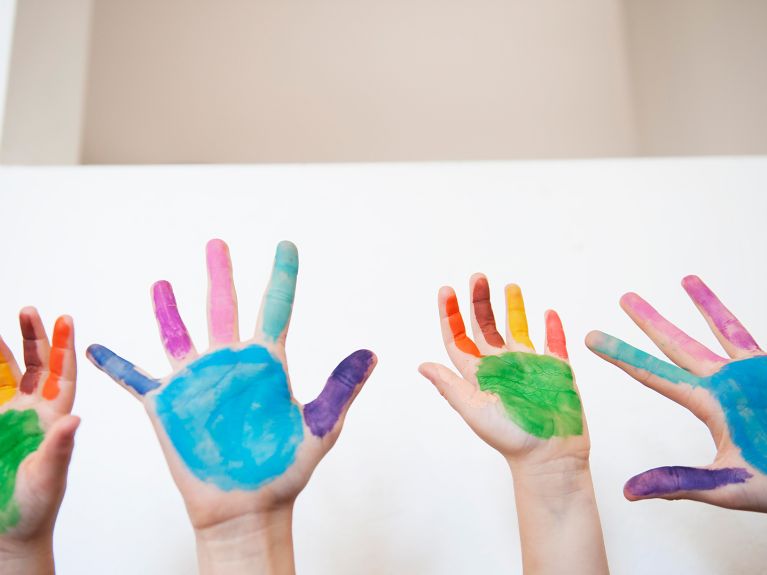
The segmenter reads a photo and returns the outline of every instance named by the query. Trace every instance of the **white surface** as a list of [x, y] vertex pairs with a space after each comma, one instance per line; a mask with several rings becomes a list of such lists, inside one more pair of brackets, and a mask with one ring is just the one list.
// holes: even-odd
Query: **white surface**
[[15, 313], [23, 304], [38, 304], [49, 327], [57, 313], [74, 314], [82, 369], [75, 411], [84, 418], [56, 535], [56, 552], [61, 574], [185, 574], [194, 571], [193, 541], [184, 511], [140, 404], [85, 361], [81, 351], [91, 342], [101, 341], [158, 376], [168, 371], [152, 316], [147, 288], [161, 277], [174, 282], [181, 311], [198, 345], [206, 342], [204, 241], [218, 235], [231, 243], [244, 332], [253, 324], [276, 242], [287, 237], [299, 244], [302, 262], [288, 351], [295, 392], [304, 402], [314, 396], [339, 358], [362, 345], [378, 352], [380, 365], [352, 409], [340, 441], [320, 467], [296, 505], [295, 538], [298, 567], [303, 574], [502, 574], [520, 571], [519, 543], [510, 477], [502, 458], [473, 434], [415, 368], [421, 360], [447, 360], [440, 338], [435, 299], [439, 285], [454, 284], [465, 307], [469, 274], [486, 271], [500, 312], [503, 282], [518, 281], [525, 291], [533, 339], [542, 340], [542, 313], [549, 306], [561, 311], [592, 434], [592, 464], [612, 569], [616, 573], [754, 573], [767, 566], [766, 516], [729, 511], [687, 502], [625, 502], [621, 484], [632, 474], [660, 464], [707, 464], [715, 453], [705, 427], [687, 412], [588, 353], [581, 341], [588, 329], [601, 328], [649, 350], [654, 349], [616, 305], [621, 292], [636, 290], [694, 335], [713, 345], [713, 339], [678, 284], [683, 275], [694, 272], [705, 278], [762, 342], [767, 342], [767, 277], [764, 266], [767, 159], [542, 163], [98, 169], [3, 169], [0, 174], [4, 219], [0, 237], [5, 248], [0, 331], [19, 350]]

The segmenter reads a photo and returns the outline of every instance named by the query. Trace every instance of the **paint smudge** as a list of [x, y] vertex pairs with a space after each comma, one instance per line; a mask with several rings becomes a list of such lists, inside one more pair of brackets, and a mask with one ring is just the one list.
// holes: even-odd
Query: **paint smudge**
[[445, 311], [454, 342], [457, 348], [462, 351], [477, 357], [481, 357], [479, 350], [475, 344], [466, 334], [463, 320], [455, 294], [451, 294], [445, 301]]
[[488, 279], [481, 277], [475, 281], [472, 297], [472, 301], [475, 317], [485, 339], [489, 345], [499, 348], [503, 348], [505, 344], [503, 339], [497, 330], [493, 311], [490, 299], [490, 293]]
[[511, 284], [506, 287], [507, 315], [507, 320], [511, 337], [516, 342], [533, 350], [534, 348], [529, 336], [527, 319], [521, 289], [517, 284]]
[[572, 370], [566, 362], [550, 356], [519, 352], [508, 352], [497, 356], [486, 356], [480, 361], [476, 374], [480, 389], [498, 396], [510, 418], [527, 433], [543, 439], [583, 434], [582, 406], [574, 385]]
[[358, 350], [341, 362], [335, 369], [318, 397], [304, 406], [304, 418], [308, 427], [315, 436], [323, 437], [332, 430], [356, 389], [366, 378], [373, 363], [374, 356], [370, 350]]
[[239, 350], [221, 349], [194, 361], [172, 379], [156, 396], [156, 412], [178, 454], [195, 476], [224, 490], [255, 489], [282, 474], [294, 461], [297, 448], [304, 438], [301, 412], [292, 400], [285, 372], [281, 363], [262, 346], [252, 345]]
[[192, 348], [192, 343], [188, 332], [180, 316], [171, 284], [166, 281], [159, 281], [153, 285], [152, 292], [155, 315], [159, 326], [163, 345], [170, 355], [176, 360], [180, 360], [187, 356]]
[[685, 491], [692, 491], [709, 490], [732, 484], [744, 483], [753, 476], [744, 468], [727, 468], [711, 470], [686, 467], [672, 466], [652, 469], [630, 479], [624, 487], [624, 492], [635, 497], [650, 497], [668, 495]]
[[0, 414], [0, 533], [5, 533], [20, 521], [20, 512], [18, 505], [13, 496], [15, 488], [17, 472], [23, 460], [37, 449], [43, 440], [44, 436], [37, 413], [32, 409], [21, 411], [12, 409]]
[[269, 338], [274, 341], [280, 336], [287, 326], [291, 315], [295, 294], [298, 269], [298, 254], [296, 246], [288, 241], [282, 241], [277, 245], [269, 287], [265, 296], [262, 323], [262, 331]]
[[565, 333], [564, 332], [561, 321], [557, 313], [550, 309], [546, 314], [545, 318], [546, 328], [546, 341], [549, 352], [554, 355], [563, 360], [567, 360], [568, 358]]

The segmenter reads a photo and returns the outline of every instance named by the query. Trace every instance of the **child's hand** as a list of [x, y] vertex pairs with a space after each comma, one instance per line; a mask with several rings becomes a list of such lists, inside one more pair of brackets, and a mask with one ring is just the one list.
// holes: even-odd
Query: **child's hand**
[[697, 276], [688, 276], [681, 282], [731, 359], [721, 357], [690, 337], [668, 321], [638, 295], [630, 292], [622, 297], [621, 306], [632, 319], [677, 366], [659, 360], [603, 332], [591, 332], [586, 339], [587, 346], [598, 355], [619, 367], [640, 382], [687, 408], [707, 425], [718, 449], [713, 464], [702, 468], [676, 466], [653, 469], [631, 478], [624, 487], [624, 495], [631, 500], [655, 498], [696, 500], [724, 507], [767, 512], [767, 357], [742, 325]]
[[20, 320], [26, 369], [23, 375], [7, 345], [0, 338], [0, 571], [7, 573], [17, 572], [36, 573], [52, 571], [51, 541], [55, 520], [65, 492], [67, 473], [79, 418], [70, 415], [75, 393], [76, 366], [73, 322], [68, 316], [60, 317], [55, 324], [52, 347], [37, 311], [30, 307], [21, 311]]
[[491, 306], [487, 279], [478, 273], [471, 280], [473, 341], [467, 336], [454, 290], [442, 287], [438, 298], [443, 338], [450, 358], [464, 378], [439, 364], [424, 363], [419, 369], [481, 438], [505, 456], [512, 471], [519, 523], [524, 572], [540, 574], [600, 574], [609, 571], [588, 462], [590, 445], [580, 400], [569, 363], [564, 333], [559, 317], [551, 309], [545, 315], [546, 333], [544, 354], [536, 354], [529, 337], [523, 299], [518, 285], [506, 286], [507, 318], [506, 344], [497, 330]]
[[438, 299], [443, 339], [451, 360], [464, 378], [459, 377], [444, 366], [432, 363], [422, 364], [420, 370], [482, 439], [499, 451], [512, 463], [544, 463], [564, 458], [588, 461], [589, 441], [579, 397], [567, 353], [564, 333], [557, 313], [550, 310], [545, 315], [546, 339], [544, 354], [536, 354], [529, 337], [523, 299], [518, 285], [506, 286], [507, 316], [507, 344], [497, 331], [489, 297], [489, 286], [486, 278], [478, 274], [471, 278], [472, 305], [471, 320], [475, 343], [467, 335], [454, 291], [446, 287], [440, 290]]
[[199, 355], [180, 317], [170, 284], [163, 281], [153, 285], [152, 294], [161, 337], [174, 371], [163, 379], [154, 379], [99, 344], [87, 349], [90, 360], [143, 402], [158, 435], [173, 476], [183, 496], [194, 527], [200, 532], [225, 532], [229, 523], [232, 534], [243, 538], [251, 517], [254, 529], [265, 530], [258, 518], [292, 507], [293, 501], [308, 481], [315, 467], [337, 440], [347, 410], [377, 362], [372, 351], [358, 350], [337, 365], [317, 399], [302, 406], [293, 396], [287, 370], [285, 342], [294, 297], [299, 258], [294, 244], [283, 241], [277, 248], [270, 284], [265, 294], [254, 336], [242, 342], [239, 336], [236, 296], [228, 247], [222, 240], [211, 240], [206, 247], [209, 279], [208, 310], [210, 349]]

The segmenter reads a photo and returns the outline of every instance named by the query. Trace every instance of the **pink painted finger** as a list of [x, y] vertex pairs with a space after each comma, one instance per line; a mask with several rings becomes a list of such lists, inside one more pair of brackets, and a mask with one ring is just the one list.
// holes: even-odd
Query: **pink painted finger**
[[647, 302], [635, 293], [627, 293], [620, 299], [620, 305], [629, 316], [648, 336], [668, 358], [681, 367], [699, 376], [709, 375], [719, 370], [726, 360], [692, 338], [662, 316]]
[[557, 313], [553, 310], [548, 310], [545, 314], [545, 327], [546, 331], [545, 338], [545, 347], [547, 352], [552, 355], [566, 361], [568, 360], [568, 354], [566, 344], [566, 339], [561, 321]]
[[180, 316], [171, 284], [166, 281], [158, 281], [152, 287], [152, 298], [154, 311], [163, 345], [170, 360], [175, 368], [196, 354], [194, 347], [186, 327]]
[[208, 242], [206, 250], [209, 283], [208, 298], [208, 317], [210, 342], [212, 346], [221, 345], [227, 345], [239, 341], [239, 334], [237, 314], [237, 300], [233, 282], [232, 267], [228, 246], [221, 239], [213, 239]]
[[690, 275], [683, 279], [682, 284], [684, 288], [704, 316], [715, 335], [729, 355], [734, 358], [748, 356], [761, 351], [754, 339], [737, 319], [724, 305], [703, 281], [698, 276]]
[[45, 330], [37, 310], [33, 307], [26, 307], [21, 310], [19, 318], [23, 341], [24, 359], [26, 369], [21, 379], [19, 390], [25, 394], [32, 394], [37, 390], [43, 375], [48, 369], [50, 346]]

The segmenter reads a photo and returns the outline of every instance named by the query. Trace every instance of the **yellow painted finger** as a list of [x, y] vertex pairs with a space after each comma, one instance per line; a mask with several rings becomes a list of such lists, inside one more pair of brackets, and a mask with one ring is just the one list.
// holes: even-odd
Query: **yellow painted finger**
[[5, 357], [0, 353], [0, 405], [4, 404], [12, 399], [16, 392], [17, 386], [17, 382], [13, 374], [11, 367]]
[[528, 331], [528, 326], [523, 299], [520, 287], [515, 284], [511, 284], [506, 287], [507, 318], [509, 333], [512, 339], [517, 343], [534, 350], [534, 347], [530, 339]]

